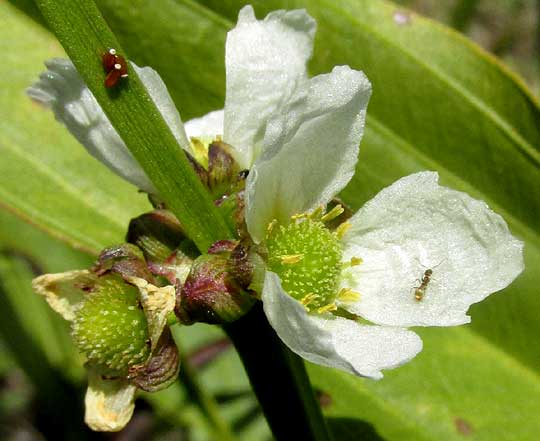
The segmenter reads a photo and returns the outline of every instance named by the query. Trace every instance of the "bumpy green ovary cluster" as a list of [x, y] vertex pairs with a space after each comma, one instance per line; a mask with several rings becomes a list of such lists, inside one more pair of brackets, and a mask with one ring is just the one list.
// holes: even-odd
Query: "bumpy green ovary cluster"
[[150, 354], [149, 337], [146, 317], [138, 302], [138, 289], [127, 284], [117, 275], [107, 275], [100, 278], [98, 283], [87, 296], [82, 306], [77, 312], [76, 317], [72, 324], [72, 335], [79, 350], [86, 355], [89, 362], [96, 364], [114, 374], [125, 375], [129, 367], [145, 362]]
[[281, 280], [283, 289], [290, 295], [301, 302], [311, 311], [331, 306], [336, 298], [339, 278], [341, 271], [342, 244], [336, 235], [327, 229], [324, 224], [320, 221], [307, 218], [301, 221], [294, 221], [290, 224], [285, 226], [281, 225], [272, 228], [266, 241], [268, 253], [268, 269], [278, 274]]

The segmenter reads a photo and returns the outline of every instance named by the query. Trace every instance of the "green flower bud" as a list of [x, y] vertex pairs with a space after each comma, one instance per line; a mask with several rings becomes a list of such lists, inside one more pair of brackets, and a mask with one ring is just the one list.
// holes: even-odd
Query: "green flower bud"
[[180, 321], [185, 324], [196, 322], [201, 322], [213, 324], [221, 324], [235, 321], [249, 311], [255, 302], [255, 298], [241, 286], [240, 282], [234, 277], [234, 259], [231, 259], [231, 254], [237, 245], [231, 241], [219, 241], [210, 248], [211, 254], [202, 255], [196, 259], [188, 276], [183, 286], [179, 289], [175, 311]]
[[232, 230], [236, 232], [237, 237], [246, 238], [249, 236], [245, 222], [245, 215], [244, 192], [240, 190], [240, 192], [231, 194], [227, 196], [225, 196], [215, 203], [225, 220]]
[[208, 187], [212, 195], [217, 198], [230, 193], [233, 185], [236, 183], [240, 169], [233, 157], [231, 153], [231, 149], [229, 145], [221, 141], [215, 141], [209, 145], [208, 154]]
[[121, 275], [125, 279], [131, 277], [135, 277], [142, 278], [150, 282], [154, 281], [152, 275], [148, 269], [143, 253], [137, 246], [127, 243], [104, 249], [101, 253], [96, 264], [91, 270], [99, 276], [111, 272]]
[[143, 252], [146, 259], [152, 262], [162, 262], [169, 258], [174, 251], [186, 238], [183, 230], [179, 221], [170, 211], [164, 210], [154, 210], [131, 220], [129, 226], [126, 240], [130, 243], [137, 245]]

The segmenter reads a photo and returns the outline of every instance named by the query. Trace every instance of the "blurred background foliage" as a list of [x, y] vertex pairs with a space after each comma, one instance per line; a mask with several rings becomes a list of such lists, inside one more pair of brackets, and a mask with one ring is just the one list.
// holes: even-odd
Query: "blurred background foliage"
[[[120, 241], [128, 219], [149, 208], [145, 199], [90, 158], [59, 126], [41, 130], [46, 139], [32, 133], [32, 127], [52, 125], [51, 115], [37, 111], [21, 92], [39, 74], [42, 56], [60, 56], [62, 51], [42, 26], [41, 19], [30, 1], [0, 2], [3, 63], [0, 149], [0, 287], [0, 439], [13, 441], [74, 439], [203, 441], [220, 439], [207, 408], [189, 385], [193, 378], [184, 370], [179, 381], [163, 393], [141, 395], [132, 422], [119, 434], [96, 434], [84, 428], [82, 410], [85, 380], [81, 361], [69, 339], [67, 326], [30, 289], [30, 280], [37, 274], [88, 267], [101, 247]], [[421, 331], [427, 347], [420, 357], [376, 384], [312, 365], [308, 368], [336, 440], [536, 440], [539, 432], [540, 392], [540, 347], [538, 341], [538, 276], [529, 271], [510, 292], [473, 309], [473, 327]], [[223, 98], [223, 46], [225, 29], [231, 25], [241, 2], [227, 1], [158, 0], [144, 12], [165, 20], [153, 29], [137, 14], [145, 2], [105, 1], [97, 2], [129, 53], [140, 63], [155, 66], [163, 75], [186, 120], [220, 105]], [[534, 199], [539, 188], [492, 189], [474, 174], [461, 176], [455, 165], [432, 151], [418, 159], [422, 136], [410, 136], [381, 109], [389, 105], [378, 88], [381, 69], [366, 56], [367, 69], [375, 90], [363, 156], [367, 165], [342, 196], [355, 208], [399, 175], [421, 168], [437, 168], [447, 182], [485, 198], [503, 210], [514, 231], [532, 244], [527, 254], [529, 268], [539, 267], [536, 207], [525, 199], [512, 203], [512, 192], [529, 191]], [[540, 93], [540, 0], [399, 0], [397, 5], [374, 6], [373, 16], [389, 12], [411, 19], [407, 7], [462, 32], [522, 76], [536, 98]], [[269, 441], [271, 437], [238, 359], [219, 328], [197, 325], [187, 328], [174, 328], [175, 338], [206, 395], [206, 401], [233, 430], [239, 441]], [[437, 50], [448, 51], [444, 63], [468, 63], [468, 58], [445, 45], [428, 47], [426, 39], [444, 34], [427, 23], [408, 35], [379, 38], [391, 48], [416, 42], [416, 56], [427, 50], [421, 62], [430, 66]], [[318, 19], [322, 30], [316, 45], [313, 72], [322, 71], [333, 58], [328, 49], [350, 38], [350, 30], [337, 27], [339, 21], [324, 21], [325, 7], [312, 0], [305, 5]], [[538, 103], [521, 91], [528, 113], [523, 114], [524, 127], [509, 131], [519, 145], [532, 144], [532, 162], [538, 171], [536, 133], [526, 125], [538, 125]], [[447, 109], [436, 115], [446, 98], [430, 84], [434, 116], [430, 124], [443, 122]], [[303, 1], [257, 2], [259, 16], [275, 6], [298, 7]], [[381, 173], [374, 161], [398, 164], [395, 172]], [[182, 58], [171, 63], [163, 59], [178, 48], [184, 42]], [[354, 18], [354, 0], [335, 2]], [[489, 96], [483, 100], [495, 110], [506, 101]], [[404, 117], [414, 122], [415, 100]], [[497, 77], [489, 69], [482, 71], [487, 81]], [[377, 119], [391, 127], [394, 134], [376, 124]], [[463, 85], [478, 86], [464, 75]], [[389, 154], [372, 151], [387, 145]], [[355, 38], [362, 38], [362, 18]], [[413, 143], [412, 153], [400, 144]], [[43, 146], [54, 145], [55, 156]], [[199, 59], [199, 66], [191, 67], [192, 59]], [[525, 165], [515, 171], [526, 175]], [[47, 212], [45, 205], [58, 211]]]

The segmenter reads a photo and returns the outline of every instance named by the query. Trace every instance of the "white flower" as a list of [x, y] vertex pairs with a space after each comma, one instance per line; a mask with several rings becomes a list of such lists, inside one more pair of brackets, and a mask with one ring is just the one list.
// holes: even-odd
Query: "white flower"
[[[329, 314], [307, 313], [302, 305], [284, 292], [277, 275], [267, 272], [263, 293], [264, 308], [270, 322], [283, 341], [295, 352], [310, 361], [327, 366], [336, 367], [361, 376], [381, 378], [380, 370], [395, 367], [413, 358], [422, 348], [420, 337], [405, 328], [412, 326], [449, 326], [467, 323], [471, 320], [466, 314], [469, 306], [506, 287], [523, 271], [522, 243], [511, 235], [503, 219], [488, 208], [486, 204], [467, 195], [438, 185], [438, 174], [423, 171], [401, 179], [375, 196], [349, 220], [351, 226], [343, 238], [343, 263], [360, 256], [362, 264], [344, 269], [340, 283], [342, 288], [349, 288], [360, 294], [357, 301], [337, 301], [338, 306], [369, 321], [373, 325], [363, 324]], [[421, 301], [415, 299], [415, 288], [419, 286], [426, 270], [433, 271]]]
[[[357, 301], [337, 302], [339, 306], [365, 319], [365, 324], [328, 313], [307, 312], [303, 305], [284, 291], [277, 274], [267, 270], [262, 297], [267, 318], [286, 345], [309, 361], [342, 369], [358, 375], [380, 378], [382, 369], [395, 367], [413, 358], [422, 348], [421, 339], [406, 326], [450, 326], [468, 322], [467, 310], [470, 305], [507, 286], [523, 269], [522, 244], [511, 236], [504, 221], [484, 204], [462, 193], [439, 186], [437, 174], [428, 172], [407, 176], [381, 192], [350, 220], [351, 228], [343, 237], [343, 262], [355, 257], [363, 259], [363, 264], [346, 268], [339, 282], [342, 288], [349, 288], [361, 294]], [[233, 146], [237, 163], [251, 170], [246, 183], [246, 223], [253, 240], [258, 243], [264, 240], [270, 223], [274, 220], [286, 225], [294, 214], [308, 212], [327, 203], [348, 183], [354, 172], [371, 88], [365, 75], [346, 66], [336, 67], [331, 73], [308, 79], [306, 65], [312, 50], [315, 22], [304, 10], [275, 11], [261, 21], [256, 20], [252, 7], [246, 6], [240, 12], [237, 26], [228, 34], [226, 49], [226, 100], [224, 109], [186, 123], [185, 129], [190, 136], [223, 136], [224, 141]], [[57, 117], [70, 129], [89, 151], [123, 176], [145, 190], [152, 191], [153, 187], [131, 156], [93, 98], [68, 62], [54, 61], [39, 83], [30, 89], [31, 96], [51, 105]], [[189, 150], [189, 143], [180, 119], [162, 83], [154, 72], [145, 67], [139, 73], [164, 116], [175, 132], [180, 146]], [[420, 302], [415, 297], [415, 288], [420, 286], [427, 270], [432, 271]]]

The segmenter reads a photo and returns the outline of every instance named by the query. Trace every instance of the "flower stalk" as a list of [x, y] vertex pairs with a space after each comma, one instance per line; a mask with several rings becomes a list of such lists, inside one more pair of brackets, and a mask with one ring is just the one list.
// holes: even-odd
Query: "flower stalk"
[[225, 325], [224, 329], [232, 341], [242, 360], [252, 386], [276, 440], [331, 441], [331, 437], [313, 391], [302, 359], [287, 348], [272, 329], [259, 302], [245, 316], [233, 323]]

